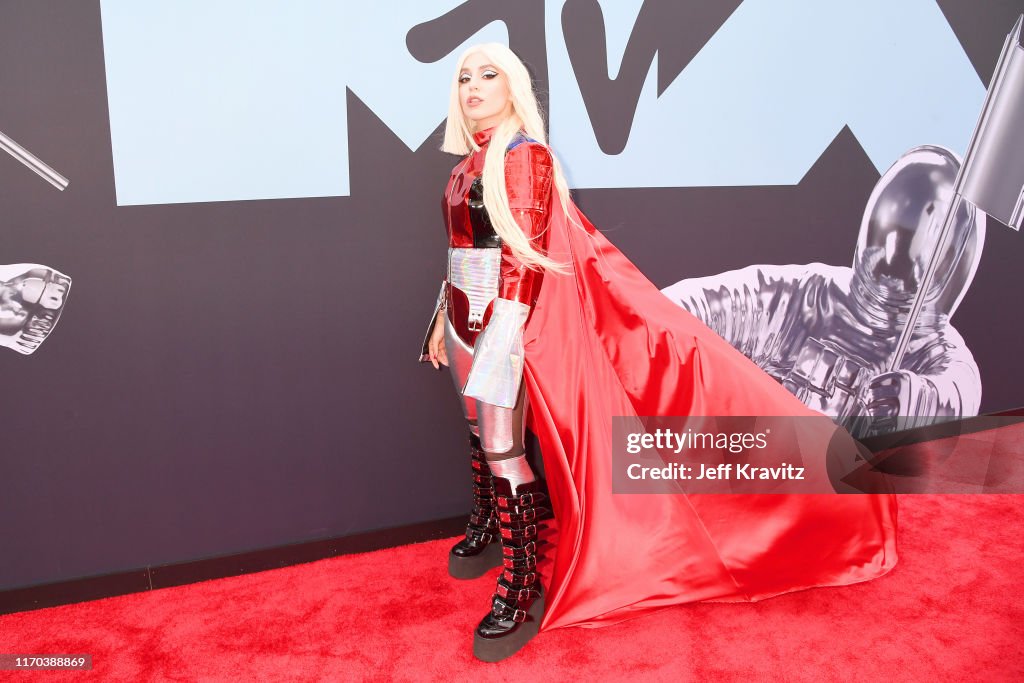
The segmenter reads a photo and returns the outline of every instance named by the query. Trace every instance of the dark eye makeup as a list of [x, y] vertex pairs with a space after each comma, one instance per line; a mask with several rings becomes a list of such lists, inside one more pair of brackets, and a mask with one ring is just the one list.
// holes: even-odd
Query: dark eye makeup
[[[495, 78], [499, 75], [495, 70], [491, 69], [486, 69], [481, 75], [482, 78], [489, 80]], [[459, 83], [464, 83], [468, 82], [472, 78], [468, 72], [464, 72], [457, 79]]]

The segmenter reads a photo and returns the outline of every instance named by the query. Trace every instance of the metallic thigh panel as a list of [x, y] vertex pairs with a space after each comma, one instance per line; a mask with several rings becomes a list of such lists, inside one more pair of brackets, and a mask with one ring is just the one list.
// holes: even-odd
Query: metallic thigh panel
[[[502, 454], [512, 452], [517, 443], [516, 434], [516, 425], [522, 425], [522, 409], [517, 419], [515, 408], [505, 408], [481, 401], [476, 401], [476, 408], [479, 420], [481, 446], [485, 453]], [[517, 453], [522, 453], [522, 436], [518, 441], [519, 449]]]
[[481, 330], [484, 313], [489, 303], [497, 297], [500, 277], [501, 255], [501, 248], [463, 248], [451, 247], [449, 251], [449, 284], [465, 293], [469, 301], [468, 330]]
[[474, 349], [463, 341], [456, 333], [449, 319], [445, 318], [445, 346], [450, 370], [456, 390], [462, 404], [464, 415], [469, 422], [477, 422], [482, 447], [485, 452], [497, 454], [512, 452], [519, 453], [524, 452], [525, 422], [524, 418], [527, 401], [525, 395], [525, 382], [520, 385], [518, 400], [514, 408], [505, 408], [471, 398], [463, 395], [463, 388], [472, 365]]
[[455, 331], [450, 320], [445, 316], [445, 348], [451, 375], [467, 421], [472, 423], [477, 421], [476, 400], [464, 396], [462, 391], [471, 368], [473, 357], [473, 348], [461, 339]]

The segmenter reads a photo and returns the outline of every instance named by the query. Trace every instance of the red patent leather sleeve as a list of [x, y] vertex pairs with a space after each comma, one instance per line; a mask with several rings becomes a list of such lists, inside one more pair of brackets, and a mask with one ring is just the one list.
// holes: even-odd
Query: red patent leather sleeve
[[[506, 183], [510, 210], [517, 223], [537, 251], [546, 255], [548, 242], [548, 223], [552, 198], [553, 169], [551, 154], [546, 146], [533, 142], [519, 144], [507, 152], [505, 162]], [[524, 266], [506, 244], [502, 248], [501, 278], [499, 297], [520, 302], [532, 307], [539, 292], [543, 273]]]

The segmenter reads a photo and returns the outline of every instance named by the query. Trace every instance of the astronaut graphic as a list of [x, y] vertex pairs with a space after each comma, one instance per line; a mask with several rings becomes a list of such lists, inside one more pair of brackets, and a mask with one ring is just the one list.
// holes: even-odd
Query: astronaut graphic
[[858, 437], [891, 431], [899, 418], [899, 429], [977, 414], [981, 396], [981, 379], [971, 351], [949, 321], [973, 280], [983, 246], [987, 216], [968, 202], [959, 202], [951, 236], [946, 241], [907, 350], [898, 369], [886, 371], [945, 217], [960, 163], [955, 154], [939, 146], [919, 146], [906, 153], [879, 179], [865, 207], [852, 268], [814, 263], [803, 265], [754, 265], [712, 276], [683, 280], [662, 290], [674, 301], [683, 306], [784, 385], [807, 405], [831, 416]]
[[[56, 325], [65, 304], [71, 283], [71, 278], [50, 267], [37, 264], [0, 265], [0, 345], [26, 355], [32, 354], [51, 333]], [[58, 189], [63, 190], [68, 186], [68, 180], [23, 147], [0, 131], [0, 149], [6, 152]]]

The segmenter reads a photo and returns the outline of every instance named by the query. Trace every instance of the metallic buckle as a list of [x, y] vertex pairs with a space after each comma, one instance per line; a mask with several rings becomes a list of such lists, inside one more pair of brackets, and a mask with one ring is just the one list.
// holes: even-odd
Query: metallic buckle
[[512, 589], [499, 582], [496, 588], [496, 593], [503, 598], [507, 600], [518, 600], [518, 589]]
[[525, 493], [518, 496], [518, 505], [523, 507], [530, 506], [543, 502], [545, 499], [545, 495], [541, 492], [534, 493]]
[[536, 556], [529, 556], [522, 558], [513, 558], [506, 555], [503, 559], [503, 566], [514, 571], [517, 569], [531, 570], [536, 568]]
[[511, 569], [505, 569], [502, 574], [505, 579], [511, 583], [516, 584], [520, 584], [525, 588], [532, 586], [535, 582], [537, 577], [536, 573], [531, 571], [526, 573], [518, 573]]
[[518, 589], [505, 586], [503, 584], [499, 583], [496, 590], [497, 594], [503, 598], [516, 601], [516, 603], [530, 599], [533, 593], [531, 589], [527, 588]]
[[475, 514], [470, 514], [470, 524], [481, 528], [493, 530], [495, 526], [497, 526], [496, 522], [493, 518], [486, 516], [482, 516]]
[[537, 516], [536, 509], [530, 509], [525, 510], [527, 511], [517, 514], [503, 511], [498, 513], [498, 516], [501, 521], [507, 523], [512, 523], [513, 521], [530, 522], [534, 521]]
[[530, 541], [530, 542], [521, 547], [502, 546], [503, 556], [518, 559], [525, 558], [536, 554], [536, 545], [534, 541]]
[[505, 527], [501, 528], [501, 537], [507, 539], [516, 539], [535, 538], [537, 534], [537, 526], [532, 524], [520, 529], [516, 528], [509, 528]]
[[479, 331], [483, 330], [482, 319], [470, 318], [468, 321], [467, 329], [470, 331]]

